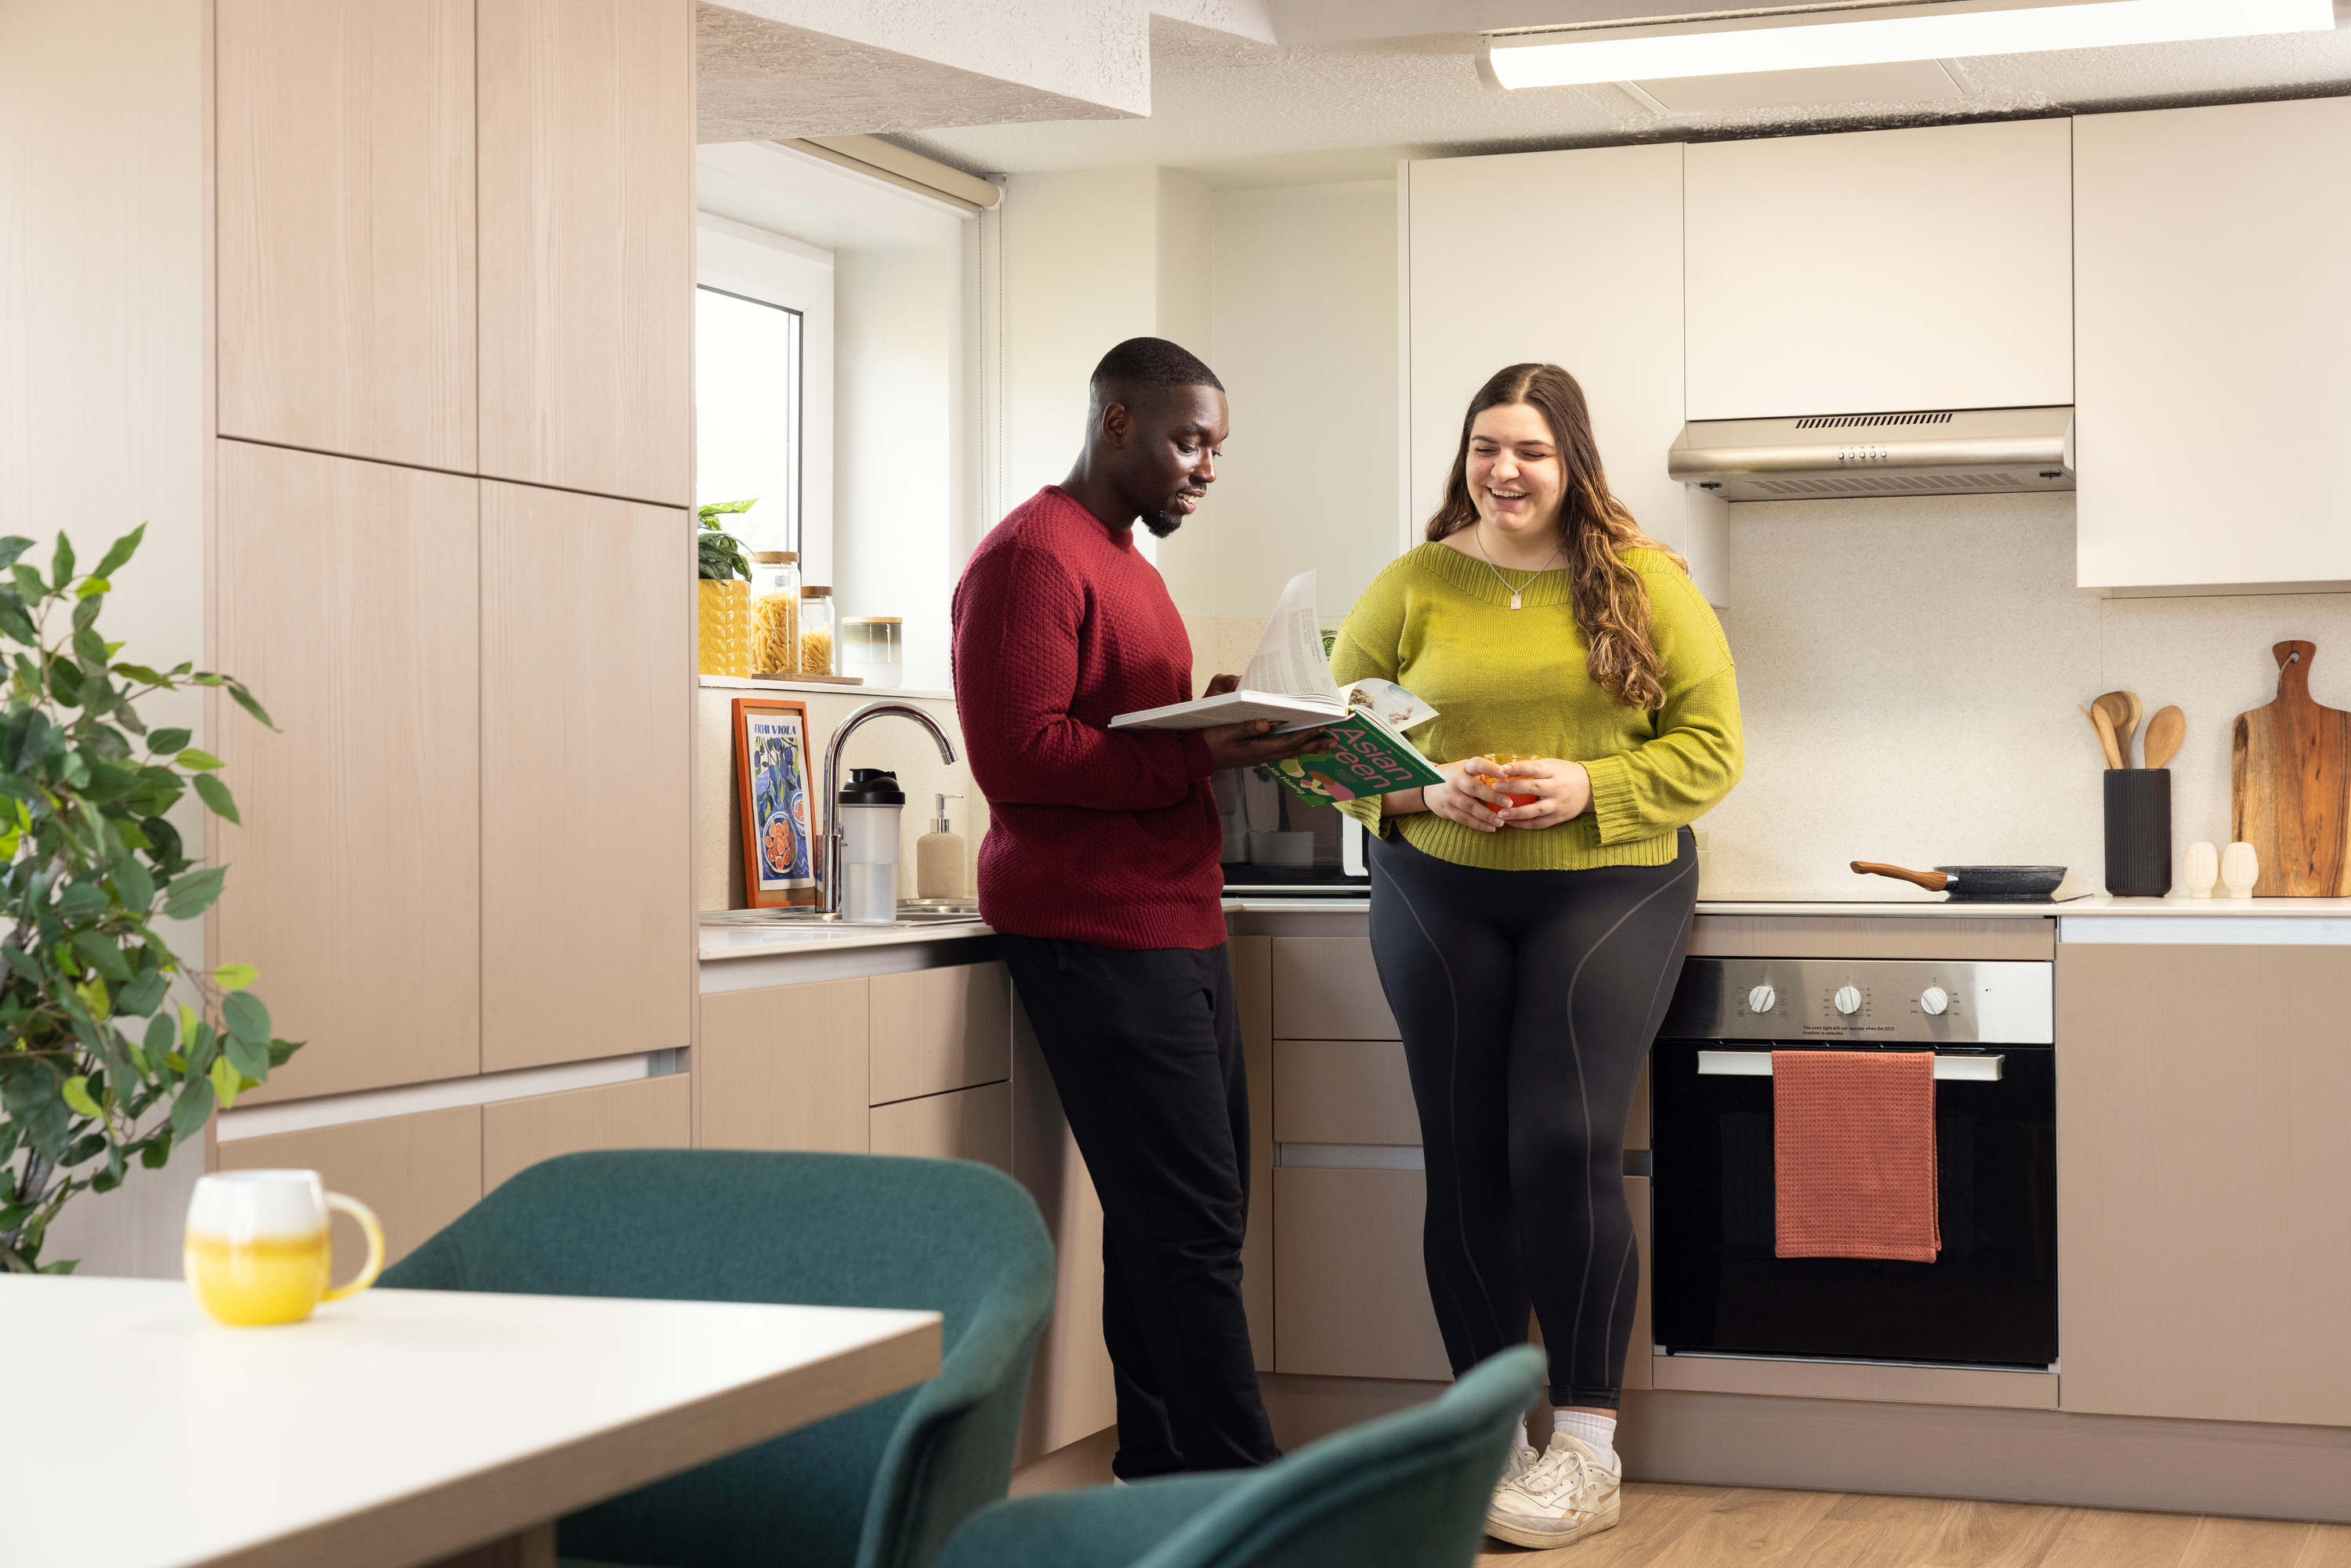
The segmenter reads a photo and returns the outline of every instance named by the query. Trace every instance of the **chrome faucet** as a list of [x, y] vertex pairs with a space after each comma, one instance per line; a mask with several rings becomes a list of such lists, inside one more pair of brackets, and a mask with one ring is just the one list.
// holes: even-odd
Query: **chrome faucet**
[[841, 762], [846, 742], [854, 731], [872, 718], [893, 716], [911, 719], [927, 729], [936, 743], [943, 763], [953, 765], [957, 759], [954, 746], [932, 716], [921, 709], [904, 702], [874, 701], [854, 711], [834, 730], [826, 753], [823, 772], [824, 861], [820, 869], [820, 911], [831, 915], [840, 912], [841, 883], [839, 868], [845, 852], [845, 833], [839, 824], [838, 798]]

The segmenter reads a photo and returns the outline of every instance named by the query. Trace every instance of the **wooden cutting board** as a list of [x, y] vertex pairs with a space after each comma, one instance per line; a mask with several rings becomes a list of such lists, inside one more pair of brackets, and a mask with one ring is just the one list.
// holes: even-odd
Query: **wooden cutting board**
[[2311, 642], [2290, 641], [2273, 647], [2280, 670], [2276, 700], [2235, 718], [2232, 739], [2232, 835], [2254, 847], [2260, 864], [2255, 896], [2351, 896], [2351, 712], [2320, 706], [2309, 695], [2309, 670], [2316, 650]]

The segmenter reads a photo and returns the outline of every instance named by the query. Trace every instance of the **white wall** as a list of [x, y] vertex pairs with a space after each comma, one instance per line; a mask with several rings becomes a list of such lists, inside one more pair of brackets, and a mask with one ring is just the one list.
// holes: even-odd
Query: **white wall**
[[[0, 0], [0, 531], [43, 540], [37, 558], [46, 568], [49, 538], [65, 528], [86, 561], [141, 520], [149, 526], [143, 549], [110, 594], [100, 628], [132, 658], [163, 666], [204, 659], [206, 495], [209, 469], [204, 122], [208, 114], [207, 8], [173, 0], [133, 0], [101, 7]], [[201, 1170], [201, 1149], [188, 1149], [162, 1174], [136, 1169], [119, 1194], [76, 1198], [48, 1239], [47, 1258], [81, 1258], [85, 1272], [175, 1275], [184, 1194]], [[200, 706], [192, 701], [144, 708], [153, 722], [201, 727]], [[186, 961], [204, 961], [201, 931], [190, 925], [166, 936]]]
[[1702, 824], [1711, 834], [1707, 896], [1853, 896], [1866, 885], [1895, 898], [1928, 896], [1892, 882], [1854, 877], [1847, 862], [1861, 858], [1925, 868], [1940, 863], [2064, 863], [2068, 894], [2103, 889], [2102, 759], [2078, 705], [2110, 688], [2137, 691], [2147, 712], [2176, 703], [2187, 716], [2187, 738], [2173, 766], [2174, 882], [2187, 843], [2229, 840], [2231, 723], [2276, 695], [2272, 643], [2297, 636], [2316, 642], [2313, 695], [2330, 706], [2351, 707], [2351, 594], [2104, 601], [2074, 588], [2074, 498], [2058, 495], [1740, 504], [1729, 508], [1733, 602], [1721, 613], [1737, 661], [1748, 744], [1746, 779]]

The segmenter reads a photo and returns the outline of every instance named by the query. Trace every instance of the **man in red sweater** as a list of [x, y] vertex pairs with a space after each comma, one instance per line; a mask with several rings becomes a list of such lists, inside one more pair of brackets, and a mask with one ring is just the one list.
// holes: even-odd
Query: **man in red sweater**
[[1259, 1390], [1239, 1289], [1249, 1176], [1246, 1076], [1221, 908], [1220, 829], [1210, 774], [1328, 747], [1327, 735], [1271, 736], [1269, 721], [1191, 732], [1110, 731], [1113, 716], [1192, 697], [1189, 638], [1156, 569], [1134, 547], [1135, 521], [1165, 538], [1205, 496], [1228, 423], [1221, 382], [1195, 356], [1162, 339], [1133, 339], [1112, 349], [1093, 372], [1086, 447], [1068, 478], [1018, 507], [975, 551], [954, 596], [955, 676], [961, 730], [992, 818], [977, 860], [979, 896], [1050, 1068], [1104, 1210], [1104, 1333], [1116, 1377], [1120, 1479], [1260, 1465], [1278, 1457]]

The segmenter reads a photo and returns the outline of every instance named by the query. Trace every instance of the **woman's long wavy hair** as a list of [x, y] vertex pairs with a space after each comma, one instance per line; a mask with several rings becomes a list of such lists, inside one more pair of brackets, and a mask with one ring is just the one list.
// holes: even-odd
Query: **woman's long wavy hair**
[[1522, 363], [1507, 367], [1491, 377], [1469, 402], [1443, 499], [1426, 525], [1426, 538], [1435, 542], [1477, 524], [1479, 515], [1468, 485], [1467, 467], [1472, 428], [1479, 413], [1494, 407], [1525, 403], [1541, 413], [1550, 427], [1565, 481], [1559, 521], [1562, 551], [1571, 578], [1574, 618], [1589, 641], [1588, 669], [1595, 684], [1626, 705], [1652, 711], [1664, 704], [1664, 669], [1650, 640], [1650, 603], [1640, 574], [1621, 560], [1621, 552], [1636, 548], [1660, 550], [1687, 570], [1681, 557], [1646, 534], [1608, 487], [1583, 392], [1572, 374], [1555, 364]]

